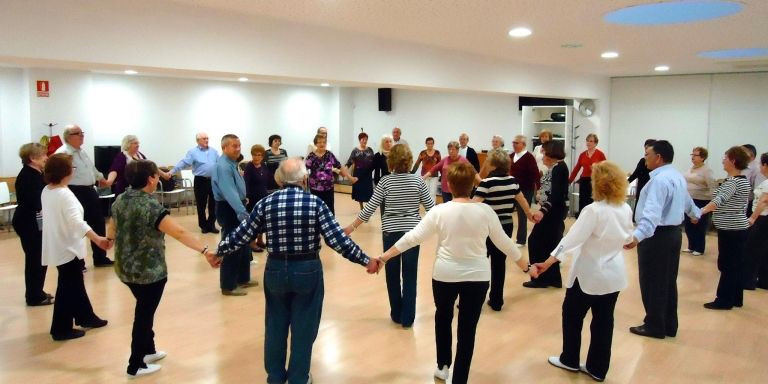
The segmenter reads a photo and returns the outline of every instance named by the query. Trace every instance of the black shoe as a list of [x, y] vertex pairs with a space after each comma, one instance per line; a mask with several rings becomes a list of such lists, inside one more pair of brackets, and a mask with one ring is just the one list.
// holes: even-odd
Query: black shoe
[[210, 231], [209, 229], [205, 228], [201, 228], [201, 232], [204, 234], [209, 233]]
[[68, 340], [82, 337], [85, 335], [85, 331], [73, 329], [63, 334], [52, 334], [52, 336], [53, 340], [60, 341]]
[[36, 303], [29, 303], [26, 305], [31, 306], [45, 306], [50, 305], [54, 303], [52, 297], [47, 297], [47, 295], [44, 299]]
[[95, 318], [85, 322], [76, 324], [77, 325], [83, 328], [100, 328], [106, 326], [108, 323], [108, 321], [95, 317]]
[[733, 306], [727, 306], [720, 304], [719, 304], [715, 301], [703, 304], [703, 307], [707, 309], [716, 310], [731, 310]]
[[559, 283], [549, 284], [550, 287], [558, 288], [562, 288], [562, 284], [561, 282]]
[[104, 258], [104, 259], [96, 261], [94, 261], [94, 266], [97, 267], [109, 267], [114, 265], [114, 261], [111, 260], [107, 258]]
[[220, 232], [220, 230], [214, 227], [210, 228], [209, 231], [210, 233], [219, 234]]
[[491, 307], [493, 311], [500, 311], [502, 307], [503, 306], [499, 305], [492, 304], [490, 300], [488, 300], [487, 303], [487, 305]]
[[653, 333], [647, 329], [645, 325], [640, 325], [642, 326], [631, 327], [629, 328], [630, 332], [637, 335], [642, 336], [660, 339], [664, 339], [665, 337], [664, 335]]
[[522, 283], [522, 286], [528, 288], [545, 288], [549, 287], [545, 284], [542, 284], [532, 280], [530, 281], [529, 281]]

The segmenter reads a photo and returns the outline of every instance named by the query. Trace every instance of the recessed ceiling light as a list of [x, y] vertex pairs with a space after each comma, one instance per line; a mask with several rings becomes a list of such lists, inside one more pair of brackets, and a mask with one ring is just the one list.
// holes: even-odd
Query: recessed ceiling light
[[137, 71], [133, 70], [125, 70], [124, 73], [130, 75], [134, 75], [138, 73]]
[[324, 83], [326, 82], [319, 84], [323, 87], [328, 87], [331, 85], [328, 83]]
[[565, 44], [561, 44], [561, 48], [579, 48], [583, 47], [583, 44], [579, 43], [563, 43]]
[[610, 51], [606, 52], [603, 52], [601, 55], [602, 58], [610, 59], [612, 58], [616, 58], [620, 55], [616, 52]]
[[768, 48], [744, 48], [742, 49], [730, 49], [713, 51], [709, 51], [699, 52], [697, 56], [701, 57], [719, 59], [729, 59], [748, 58], [763, 57], [768, 56]]
[[241, 77], [237, 79], [239, 80], [237, 81], [242, 82], [247, 82], [249, 79], [246, 77]]
[[662, 72], [669, 71], [670, 67], [666, 65], [659, 65], [654, 68], [655, 71]]
[[718, 0], [689, 0], [685, 1], [672, 1], [658, 2], [627, 7], [605, 14], [603, 18], [606, 22], [625, 25], [665, 25], [696, 22], [715, 19], [732, 15], [741, 12], [744, 6], [741, 2]]
[[512, 28], [508, 33], [510, 37], [520, 38], [529, 36], [533, 33], [530, 29], [523, 27]]

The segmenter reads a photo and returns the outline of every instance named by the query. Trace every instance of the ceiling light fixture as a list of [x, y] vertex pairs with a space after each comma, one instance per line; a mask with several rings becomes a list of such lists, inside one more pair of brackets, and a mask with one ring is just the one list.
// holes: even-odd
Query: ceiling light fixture
[[516, 38], [521, 38], [529, 36], [533, 33], [530, 29], [523, 27], [518, 27], [512, 29], [508, 32], [509, 36]]
[[583, 44], [579, 43], [563, 43], [565, 44], [561, 44], [561, 48], [579, 48], [583, 47]]
[[620, 55], [616, 52], [610, 51], [606, 52], [603, 52], [601, 55], [602, 58], [609, 59], [616, 58]]
[[666, 65], [659, 65], [654, 68], [655, 71], [662, 72], [669, 71], [670, 67]]
[[326, 82], [319, 84], [323, 87], [328, 87], [331, 85], [328, 83], [324, 83]]
[[249, 79], [246, 77], [241, 77], [237, 79], [239, 80], [237, 81], [242, 82], [247, 82]]
[[133, 75], [138, 74], [138, 72], [134, 70], [125, 70], [124, 73], [128, 75]]

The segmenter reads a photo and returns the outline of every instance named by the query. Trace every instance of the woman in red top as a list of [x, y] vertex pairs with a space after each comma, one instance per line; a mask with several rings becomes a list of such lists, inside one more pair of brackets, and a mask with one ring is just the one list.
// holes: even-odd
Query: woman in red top
[[586, 136], [586, 142], [587, 150], [581, 153], [569, 177], [569, 183], [573, 183], [581, 170], [581, 176], [579, 179], [579, 213], [586, 206], [593, 202], [591, 182], [592, 164], [606, 160], [604, 153], [596, 148], [598, 141], [598, 136], [592, 133]]
[[[425, 142], [426, 146], [426, 149], [421, 151], [416, 162], [413, 167], [411, 173], [415, 173], [421, 164], [421, 175], [423, 176], [431, 170], [433, 166], [437, 164], [441, 159], [441, 155], [439, 150], [434, 149], [434, 139], [431, 137], [427, 137]], [[435, 198], [437, 187], [437, 177], [432, 176], [425, 180], [432, 197]]]

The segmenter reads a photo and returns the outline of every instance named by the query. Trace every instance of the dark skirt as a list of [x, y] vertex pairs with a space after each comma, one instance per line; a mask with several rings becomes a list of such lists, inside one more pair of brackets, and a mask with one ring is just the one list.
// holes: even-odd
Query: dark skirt
[[356, 167], [353, 172], [353, 176], [358, 178], [358, 181], [352, 185], [352, 200], [360, 202], [365, 202], [369, 201], [372, 195], [373, 191], [372, 169], [368, 168], [363, 169], [359, 169]]

